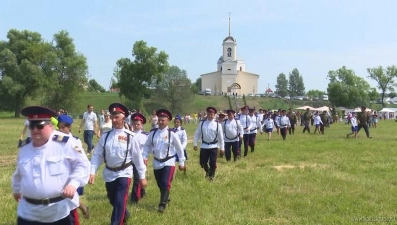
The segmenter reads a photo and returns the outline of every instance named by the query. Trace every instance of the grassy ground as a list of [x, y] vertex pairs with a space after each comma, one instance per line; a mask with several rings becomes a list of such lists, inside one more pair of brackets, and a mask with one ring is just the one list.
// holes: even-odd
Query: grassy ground
[[[130, 224], [309, 224], [356, 224], [360, 222], [386, 222], [397, 224], [396, 210], [397, 206], [397, 182], [395, 176], [397, 155], [395, 151], [395, 121], [380, 121], [379, 127], [370, 129], [373, 139], [367, 139], [361, 130], [358, 139], [347, 139], [345, 134], [349, 132], [349, 126], [342, 124], [333, 124], [331, 128], [326, 130], [326, 135], [302, 134], [302, 127], [298, 127], [295, 135], [287, 136], [287, 141], [281, 141], [281, 137], [274, 133], [270, 142], [265, 135], [258, 135], [256, 151], [236, 163], [228, 163], [222, 158], [218, 159], [218, 168], [215, 181], [211, 183], [204, 179], [204, 174], [198, 163], [198, 152], [194, 152], [190, 143], [188, 147], [189, 159], [187, 163], [188, 171], [186, 176], [180, 172], [172, 184], [171, 201], [164, 214], [156, 213], [159, 197], [159, 192], [156, 186], [152, 170], [148, 167], [148, 195], [136, 206], [127, 207], [131, 213]], [[15, 166], [17, 140], [22, 127], [23, 119], [1, 119], [0, 144], [2, 148], [0, 155], [0, 201], [4, 207], [0, 212], [1, 225], [15, 224], [16, 212], [16, 203], [12, 197], [10, 179]], [[95, 184], [85, 187], [86, 192], [83, 199], [91, 208], [91, 220], [81, 219], [81, 224], [86, 225], [109, 224], [111, 207], [106, 198], [106, 194], [102, 178], [99, 174]], [[196, 125], [186, 125], [189, 140], [192, 138]]]

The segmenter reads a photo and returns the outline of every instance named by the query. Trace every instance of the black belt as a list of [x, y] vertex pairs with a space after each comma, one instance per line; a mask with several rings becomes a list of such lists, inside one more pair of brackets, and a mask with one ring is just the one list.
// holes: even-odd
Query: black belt
[[51, 198], [39, 199], [34, 199], [26, 197], [23, 197], [27, 202], [35, 205], [47, 205], [49, 204], [58, 202], [63, 200], [66, 199], [61, 196], [58, 197]]
[[174, 156], [169, 156], [165, 158], [161, 159], [154, 157], [155, 160], [161, 162], [162, 163], [167, 161], [175, 157], [177, 155], [172, 155]]
[[250, 131], [254, 131], [258, 129], [259, 128], [253, 128], [255, 129], [251, 129]]
[[106, 169], [111, 170], [109, 171], [117, 172], [125, 169], [132, 165], [132, 161], [129, 162], [119, 167], [108, 167], [106, 164]]
[[202, 143], [209, 145], [218, 143], [218, 140], [216, 140], [212, 142], [208, 142], [202, 141]]

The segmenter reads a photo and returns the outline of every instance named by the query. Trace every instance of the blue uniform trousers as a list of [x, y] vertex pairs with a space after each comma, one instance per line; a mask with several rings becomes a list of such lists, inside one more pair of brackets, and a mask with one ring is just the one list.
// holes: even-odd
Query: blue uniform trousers
[[249, 139], [250, 134], [245, 134], [243, 135], [244, 151], [244, 156], [247, 156], [248, 153]]
[[248, 143], [250, 147], [252, 153], [253, 152], [254, 152], [256, 140], [256, 134], [258, 133], [252, 133], [250, 134], [249, 135], [249, 143]]
[[234, 161], [236, 161], [238, 154], [239, 141], [234, 141], [236, 142], [224, 142], [225, 148], [225, 156], [227, 161], [230, 161], [231, 159], [231, 152], [233, 152]]
[[141, 186], [140, 182], [140, 178], [137, 170], [135, 166], [133, 165], [132, 164], [133, 168], [133, 183], [131, 193], [130, 199], [131, 197], [131, 202], [136, 203], [145, 195], [146, 195], [145, 189]]
[[207, 149], [201, 148], [200, 151], [200, 163], [201, 167], [205, 170], [207, 176], [214, 178], [215, 172], [217, 165], [217, 159], [218, 153], [217, 155], [218, 149], [219, 148], [215, 148]]
[[[72, 221], [70, 219], [70, 215], [62, 219], [51, 223], [46, 223], [31, 221], [26, 220], [20, 217], [17, 218], [17, 225], [71, 225], [72, 223]], [[78, 224], [79, 223], [75, 224], [78, 225]], [[73, 225], [75, 225], [74, 223]]]
[[158, 186], [160, 190], [165, 190], [169, 191], [171, 187], [171, 183], [173, 178], [173, 175], [175, 170], [175, 166], [166, 166], [160, 169], [155, 169], [154, 171], [154, 175]]
[[106, 186], [107, 196], [111, 205], [113, 206], [113, 209], [111, 217], [111, 225], [121, 225], [128, 219], [129, 215], [129, 213], [126, 207], [127, 205], [128, 198], [129, 188], [131, 182], [131, 178], [124, 177], [120, 177], [111, 182], [106, 182]]

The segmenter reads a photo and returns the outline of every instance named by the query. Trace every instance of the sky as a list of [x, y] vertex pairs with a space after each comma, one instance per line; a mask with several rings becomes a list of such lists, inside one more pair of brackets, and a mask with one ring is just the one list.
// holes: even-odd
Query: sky
[[169, 63], [187, 71], [188, 76], [193, 82], [203, 74], [216, 71], [218, 58], [222, 55], [222, 41], [228, 34], [229, 12], [231, 19], [231, 35], [237, 40], [237, 54], [246, 61], [246, 71], [260, 75], [258, 93], [264, 93], [268, 86], [274, 90], [279, 73], [289, 74], [295, 67], [299, 70], [305, 84], [306, 91], [314, 89], [325, 91], [328, 84], [327, 75], [329, 70], [336, 70], [344, 66], [354, 70], [357, 75], [363, 77], [375, 88], [376, 82], [368, 78], [367, 68], [397, 65], [397, 30], [395, 26], [397, 19], [397, 1], [391, 0], [249, 0], [242, 1], [230, 0], [209, 0], [191, 1], [187, 0], [141, 1], [122, 0], [104, 1], [94, 0], [80, 1], [72, 0], [66, 1], [44, 0], [2, 0], [0, 4], [0, 40], [7, 40], [6, 34], [10, 29], [29, 30], [39, 32], [45, 40], [51, 41], [54, 34], [62, 30], [67, 30], [74, 41], [77, 50], [87, 57], [90, 79], [95, 79], [104, 87], [108, 89], [117, 60], [126, 57], [131, 58], [132, 46], [136, 41], [143, 40], [149, 45], [166, 52], [169, 56]]

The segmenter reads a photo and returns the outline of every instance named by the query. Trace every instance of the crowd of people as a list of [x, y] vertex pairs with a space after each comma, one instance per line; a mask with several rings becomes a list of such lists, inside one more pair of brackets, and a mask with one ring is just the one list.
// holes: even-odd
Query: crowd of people
[[[33, 106], [24, 108], [20, 113], [27, 117], [24, 129], [20, 137], [17, 167], [12, 178], [14, 198], [19, 202], [17, 225], [36, 224], [75, 224], [79, 220], [77, 211], [78, 207], [86, 219], [90, 217], [89, 207], [80, 200], [79, 196], [84, 194], [84, 185], [89, 184], [94, 185], [96, 174], [100, 166], [104, 164], [103, 176], [108, 200], [113, 208], [109, 224], [126, 224], [130, 215], [127, 209], [127, 203], [137, 204], [146, 194], [146, 173], [149, 155], [153, 155], [152, 167], [159, 193], [158, 211], [163, 213], [170, 200], [171, 185], [176, 173], [176, 163], [180, 171], [186, 172], [185, 162], [188, 158], [187, 151], [188, 138], [186, 131], [181, 125], [189, 123], [185, 116], [173, 115], [166, 109], [153, 110], [150, 117], [146, 118], [140, 110], [131, 110], [119, 103], [114, 103], [97, 115], [93, 110], [93, 105], [88, 105], [77, 132], [83, 131], [83, 140], [87, 147], [85, 151], [79, 138], [72, 135], [71, 128], [74, 120], [63, 111], [56, 112], [45, 107]], [[311, 133], [311, 126], [315, 127], [313, 133], [324, 134], [324, 130], [332, 121], [329, 112], [311, 112], [309, 108], [303, 113], [280, 109], [276, 111], [251, 108], [243, 105], [237, 112], [231, 109], [219, 111], [213, 107], [207, 107], [204, 113], [197, 113], [197, 126], [193, 139], [193, 150], [199, 151], [199, 163], [204, 172], [205, 178], [212, 182], [215, 180], [218, 157], [224, 158], [228, 161], [236, 161], [255, 151], [257, 133], [267, 133], [267, 141], [272, 140], [272, 133], [277, 133], [285, 142], [288, 134], [294, 135], [298, 124], [304, 127], [302, 132]], [[347, 134], [357, 137], [357, 133], [362, 127], [369, 138], [368, 122], [369, 118], [363, 106], [362, 112], [351, 116], [349, 122], [352, 127], [352, 133]], [[142, 129], [149, 121], [151, 130], [147, 132]], [[95, 146], [93, 141], [95, 135], [100, 139]], [[27, 139], [22, 140], [26, 131], [28, 132]], [[86, 155], [91, 155], [90, 161]], [[169, 123], [173, 120], [173, 126]]]

